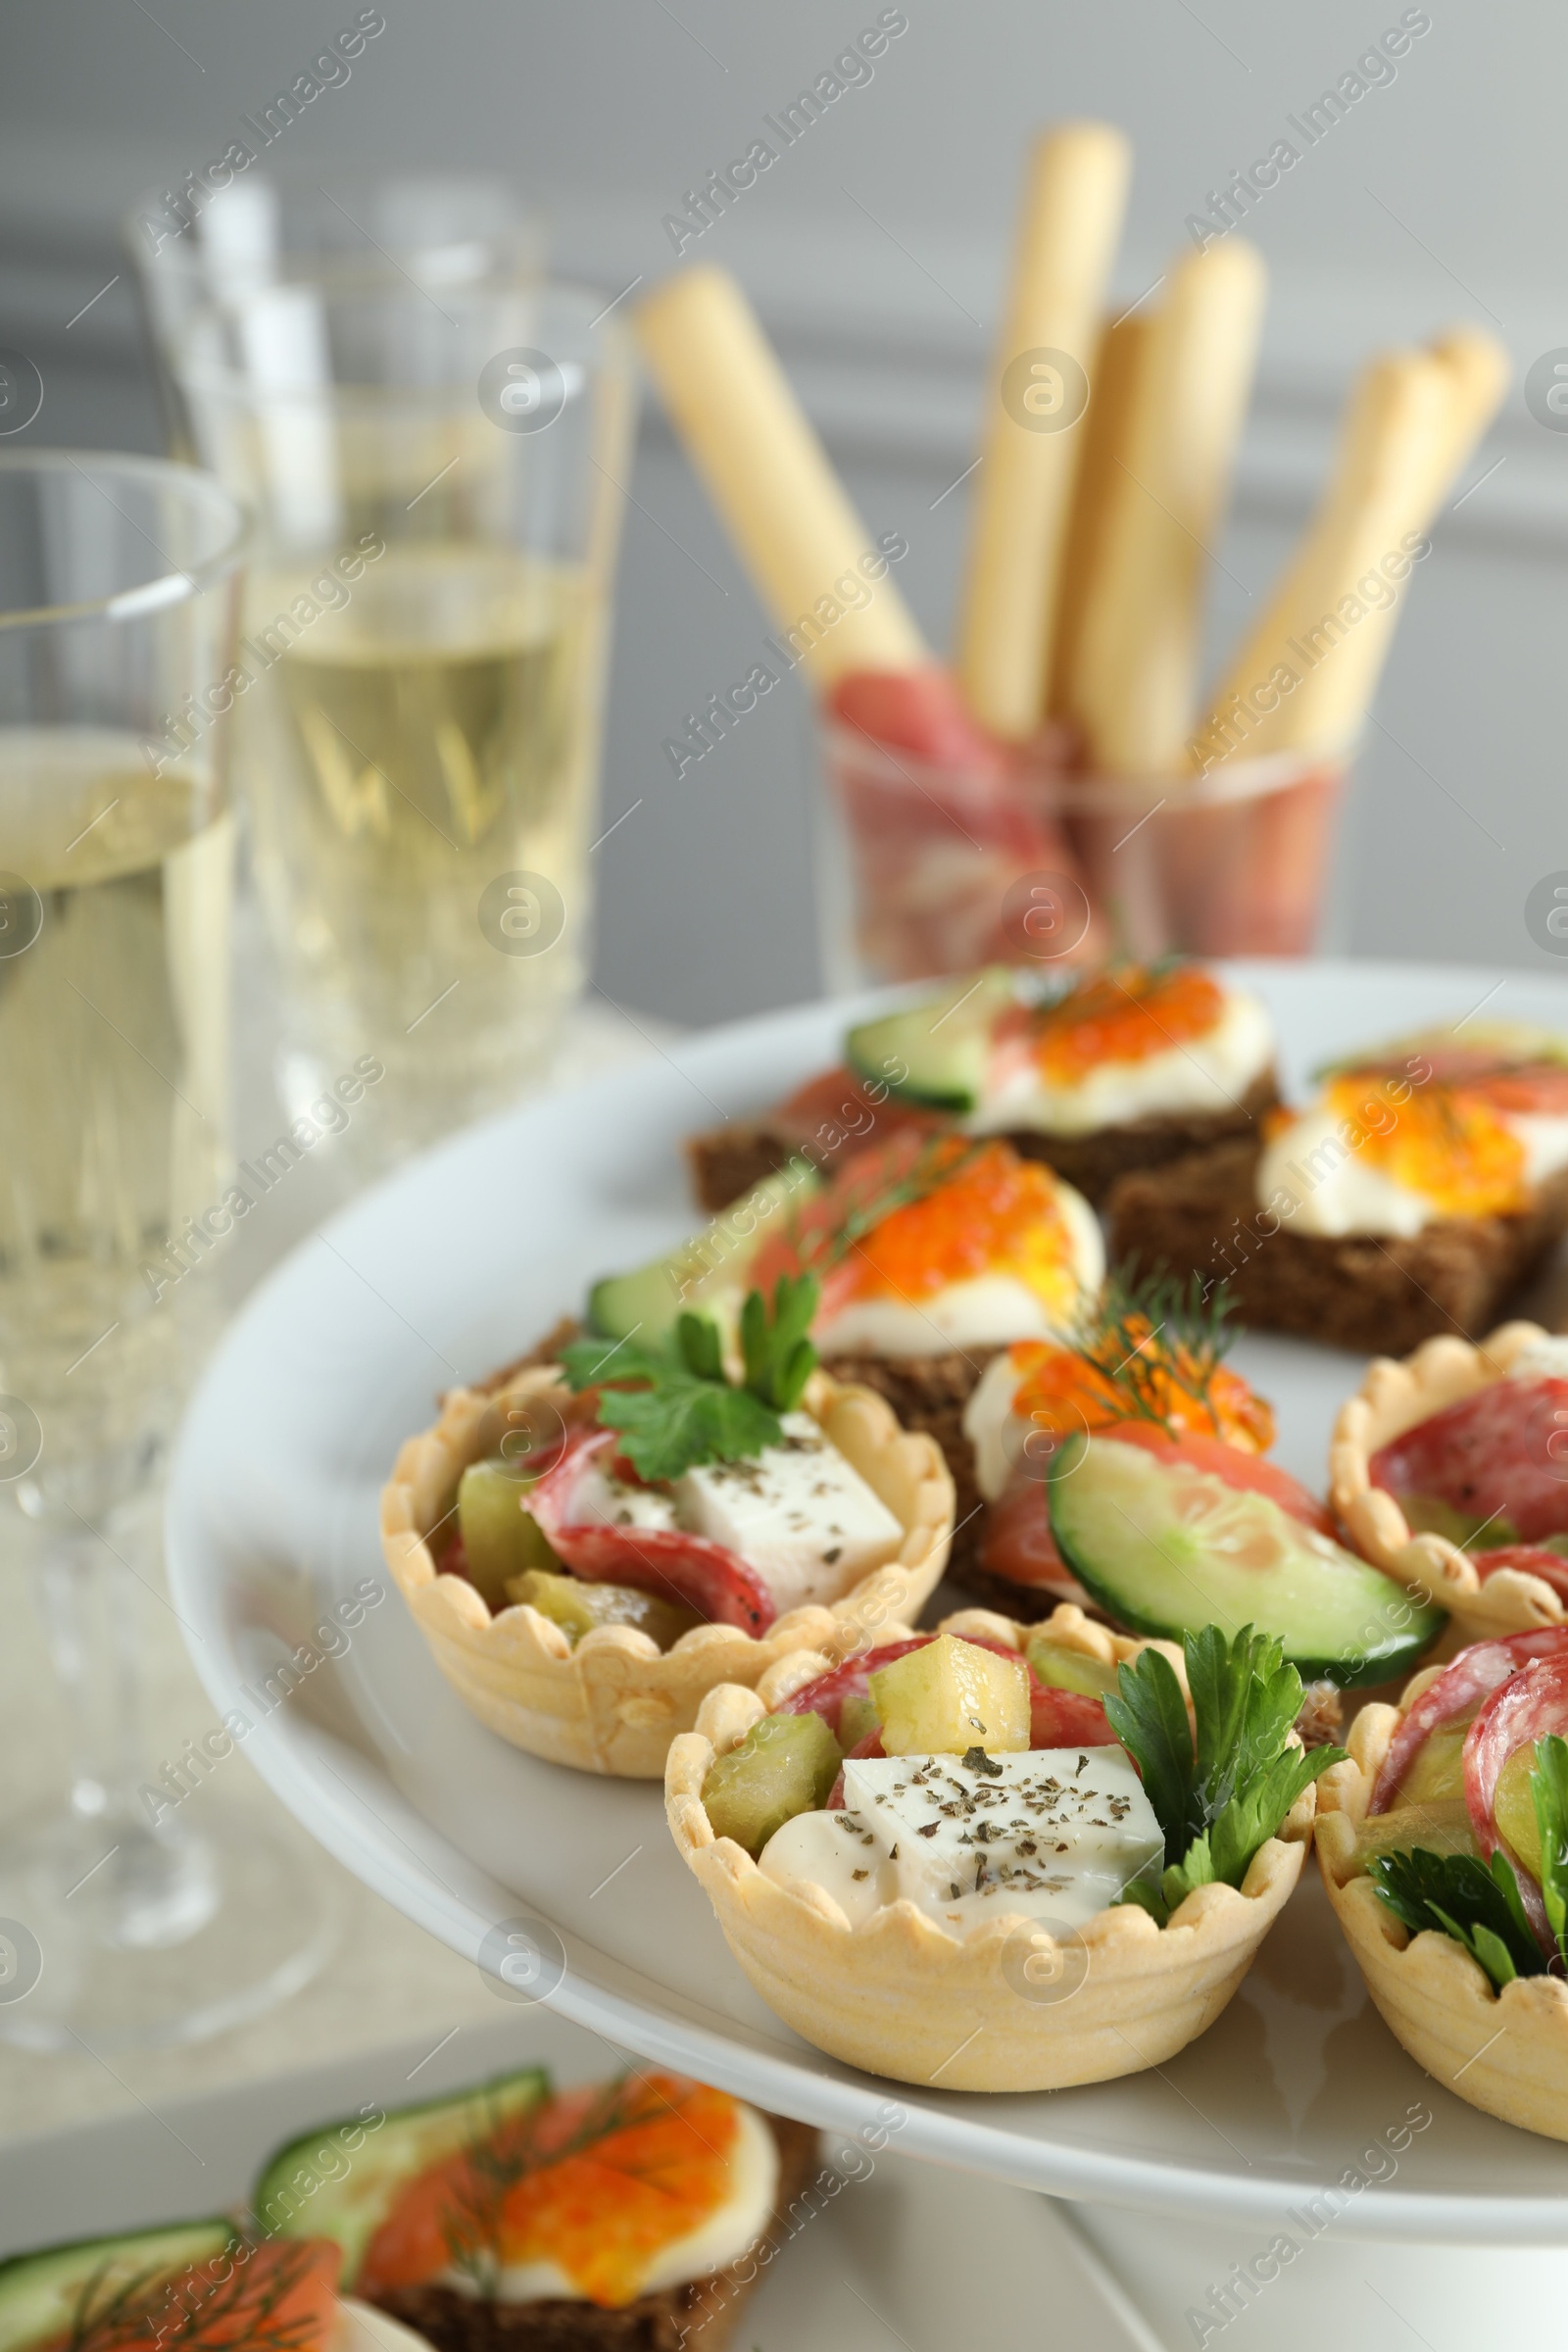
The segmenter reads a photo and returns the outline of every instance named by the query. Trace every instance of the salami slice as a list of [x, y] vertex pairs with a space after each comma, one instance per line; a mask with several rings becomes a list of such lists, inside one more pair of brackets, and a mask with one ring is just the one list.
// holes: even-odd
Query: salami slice
[[1496, 1785], [1504, 1767], [1515, 1752], [1550, 1734], [1568, 1737], [1568, 1653], [1530, 1660], [1491, 1694], [1470, 1727], [1464, 1745], [1465, 1797], [1472, 1825], [1483, 1857], [1488, 1859], [1500, 1843], [1494, 1813]]
[[737, 1554], [713, 1541], [684, 1531], [627, 1527], [572, 1519], [572, 1498], [584, 1470], [616, 1447], [618, 1434], [610, 1430], [571, 1431], [559, 1460], [529, 1492], [528, 1506], [555, 1552], [583, 1581], [628, 1585], [692, 1609], [710, 1623], [730, 1625], [758, 1637], [773, 1625], [777, 1612], [771, 1593], [759, 1573]]
[[[1481, 1855], [1488, 1861], [1502, 1843], [1495, 1821], [1495, 1796], [1498, 1780], [1511, 1755], [1547, 1735], [1568, 1736], [1568, 1654], [1536, 1658], [1494, 1690], [1469, 1729], [1463, 1751], [1466, 1805]], [[1557, 1957], [1556, 1940], [1547, 1922], [1539, 1885], [1530, 1871], [1516, 1864], [1515, 1873], [1531, 1927], [1549, 1960]]]
[[1372, 1815], [1390, 1810], [1415, 1755], [1432, 1733], [1472, 1717], [1484, 1701], [1501, 1685], [1535, 1659], [1568, 1656], [1568, 1628], [1546, 1628], [1469, 1645], [1433, 1681], [1405, 1714], [1392, 1741], [1375, 1784], [1368, 1810]]
[[1564, 1600], [1568, 1602], [1568, 1559], [1561, 1553], [1542, 1545], [1522, 1544], [1501, 1546], [1471, 1555], [1482, 1582], [1500, 1569], [1515, 1569], [1542, 1579]]
[[1532, 1544], [1546, 1536], [1568, 1532], [1568, 1379], [1544, 1377], [1536, 1379], [1503, 1379], [1443, 1409], [1377, 1451], [1370, 1462], [1370, 1481], [1402, 1500], [1432, 1500], [1446, 1505], [1479, 1528], [1494, 1520], [1505, 1520], [1513, 1536]]

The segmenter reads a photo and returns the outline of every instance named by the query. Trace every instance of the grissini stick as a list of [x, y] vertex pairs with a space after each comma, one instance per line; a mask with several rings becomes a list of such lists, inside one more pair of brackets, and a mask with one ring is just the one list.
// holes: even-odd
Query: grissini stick
[[1132, 395], [1123, 450], [1113, 453], [1099, 563], [1082, 591], [1085, 604], [1074, 671], [1064, 683], [1068, 713], [1080, 727], [1091, 768], [1104, 774], [1143, 777], [1180, 772], [1196, 702], [1204, 565], [1221, 521], [1252, 382], [1266, 288], [1266, 270], [1256, 248], [1232, 237], [1183, 259], [1170, 272], [1168, 293], [1148, 331]]
[[1128, 438], [1136, 384], [1149, 347], [1154, 312], [1141, 309], [1103, 326], [1090, 376], [1093, 397], [1080, 429], [1085, 433], [1064, 547], [1054, 642], [1048, 666], [1051, 717], [1066, 720], [1071, 715], [1072, 689], [1086, 618], [1096, 603], [1105, 550], [1106, 530], [1113, 492], [1129, 455]]
[[1330, 482], [1301, 543], [1216, 694], [1190, 746], [1194, 765], [1203, 771], [1225, 758], [1304, 748], [1333, 755], [1347, 748], [1359, 728], [1387, 645], [1386, 634], [1365, 624], [1379, 603], [1395, 599], [1433, 500], [1432, 487], [1452, 445], [1453, 376], [1443, 362], [1426, 351], [1383, 354], [1364, 370], [1352, 391]]
[[[1446, 497], [1500, 404], [1512, 370], [1504, 348], [1483, 330], [1460, 326], [1428, 347], [1446, 372], [1449, 396], [1446, 429], [1432, 448], [1430, 471], [1414, 485], [1412, 503], [1402, 529], [1389, 543], [1390, 547], [1421, 546]], [[1403, 608], [1403, 586], [1384, 603], [1372, 604], [1358, 587], [1357, 599], [1368, 607], [1353, 630], [1358, 706], [1344, 723], [1347, 741], [1359, 733], [1381, 678]], [[1363, 583], [1375, 598], [1386, 593], [1373, 577]], [[1348, 700], [1353, 673], [1348, 664], [1342, 682]], [[1381, 556], [1377, 560], [1386, 579], [1389, 566]]]
[[861, 559], [876, 559], [876, 546], [840, 484], [743, 292], [726, 271], [705, 265], [675, 273], [640, 304], [635, 320], [639, 345], [685, 448], [726, 525], [776, 627], [788, 636], [813, 685], [824, 692], [850, 671], [910, 671], [930, 662], [930, 653], [883, 561], [880, 577], [869, 580]]
[[1431, 521], [1449, 487], [1497, 412], [1511, 379], [1511, 362], [1505, 349], [1493, 335], [1472, 326], [1460, 325], [1436, 338], [1430, 348], [1449, 371], [1454, 394], [1451, 423], [1451, 446], [1445, 453], [1427, 520]]
[[956, 666], [965, 702], [979, 723], [1004, 739], [1021, 741], [1035, 733], [1051, 707], [1047, 665], [1054, 633], [1063, 548], [1084, 438], [1078, 421], [1056, 429], [1051, 419], [1071, 397], [1071, 383], [1041, 353], [1060, 353], [1088, 374], [1124, 211], [1131, 152], [1124, 136], [1109, 126], [1085, 122], [1060, 125], [1037, 142], [1031, 158], [1009, 293], [989, 380], [982, 459], [975, 480], [970, 542], [960, 607]]

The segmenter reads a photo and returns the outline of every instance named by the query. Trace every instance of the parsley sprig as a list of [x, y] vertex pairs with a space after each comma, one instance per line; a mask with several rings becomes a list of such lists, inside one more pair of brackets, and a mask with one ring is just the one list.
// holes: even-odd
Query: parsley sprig
[[1543, 1910], [1556, 1946], [1555, 1960], [1543, 1951], [1527, 1916], [1515, 1868], [1500, 1847], [1486, 1865], [1473, 1854], [1439, 1855], [1423, 1848], [1374, 1857], [1367, 1869], [1379, 1897], [1412, 1934], [1433, 1930], [1447, 1934], [1470, 1951], [1498, 1990], [1515, 1978], [1568, 1969], [1568, 1741], [1549, 1734], [1537, 1742], [1531, 1784], [1541, 1846]]
[[1212, 1624], [1184, 1640], [1193, 1720], [1173, 1667], [1165, 1654], [1152, 1646], [1119, 1668], [1119, 1692], [1103, 1701], [1110, 1727], [1140, 1768], [1146, 1792], [1165, 1838], [1165, 1868], [1157, 1890], [1145, 1882], [1130, 1882], [1121, 1898], [1141, 1903], [1161, 1924], [1197, 1886], [1218, 1882], [1239, 1887], [1252, 1857], [1276, 1831], [1304, 1788], [1345, 1754], [1337, 1746], [1304, 1751], [1288, 1744], [1303, 1692], [1297, 1669], [1284, 1660], [1282, 1642], [1246, 1627], [1231, 1640]]
[[598, 1420], [622, 1434], [621, 1451], [643, 1480], [669, 1481], [702, 1464], [753, 1457], [783, 1441], [781, 1416], [795, 1408], [818, 1358], [808, 1333], [817, 1305], [818, 1287], [813, 1275], [780, 1276], [770, 1308], [760, 1291], [749, 1293], [739, 1320], [744, 1376], [737, 1385], [726, 1376], [720, 1329], [710, 1316], [682, 1312], [667, 1342], [649, 1345], [630, 1338], [609, 1352], [601, 1339], [584, 1339], [563, 1348], [562, 1359], [573, 1390], [599, 1386]]

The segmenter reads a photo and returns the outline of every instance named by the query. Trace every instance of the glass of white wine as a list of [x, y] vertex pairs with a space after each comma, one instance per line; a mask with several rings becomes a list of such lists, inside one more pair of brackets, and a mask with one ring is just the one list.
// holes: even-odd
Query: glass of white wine
[[215, 721], [173, 759], [162, 756], [168, 715], [223, 679], [238, 636], [245, 515], [216, 480], [189, 467], [130, 457], [27, 450], [0, 456], [0, 1504], [20, 1505], [6, 1548], [38, 1559], [44, 1624], [72, 1715], [71, 1801], [64, 1814], [24, 1822], [0, 1799], [0, 2036], [45, 2047], [174, 2038], [263, 2004], [299, 1968], [296, 1920], [252, 1917], [224, 1886], [220, 1858], [174, 1809], [149, 1806], [136, 1698], [131, 1574], [113, 1516], [148, 1484], [172, 1428], [212, 1294], [148, 1278], [230, 1183], [229, 925], [234, 852], [222, 724]]
[[259, 177], [217, 196], [188, 233], [208, 259], [205, 289], [163, 304], [159, 329], [180, 415], [199, 458], [254, 509], [259, 536], [232, 685], [257, 877], [284, 985], [284, 1099], [298, 1110], [368, 1054], [385, 1065], [374, 1115], [355, 1130], [355, 1151], [385, 1162], [511, 1101], [547, 1070], [583, 979], [590, 921], [589, 872], [610, 603], [633, 400], [627, 345], [610, 297], [541, 280], [518, 239], [458, 237], [449, 204], [440, 235], [417, 241], [411, 198], [399, 250], [368, 233], [322, 253], [290, 251]]

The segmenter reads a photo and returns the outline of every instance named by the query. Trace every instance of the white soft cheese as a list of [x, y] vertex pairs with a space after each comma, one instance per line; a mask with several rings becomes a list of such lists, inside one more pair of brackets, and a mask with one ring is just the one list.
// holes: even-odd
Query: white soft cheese
[[[1328, 1237], [1360, 1234], [1410, 1237], [1446, 1213], [1417, 1190], [1396, 1181], [1346, 1140], [1344, 1115], [1327, 1107], [1305, 1110], [1264, 1148], [1255, 1176], [1258, 1204], [1284, 1216], [1294, 1232]], [[1524, 1146], [1524, 1181], [1535, 1186], [1568, 1166], [1568, 1116], [1499, 1111], [1498, 1118]], [[1294, 1211], [1284, 1209], [1280, 1197], [1295, 1203]]]
[[812, 1601], [832, 1601], [875, 1568], [896, 1557], [905, 1539], [901, 1522], [806, 1412], [784, 1415], [785, 1444], [755, 1458], [706, 1465], [687, 1472], [674, 1486], [680, 1525], [728, 1546], [761, 1574], [781, 1614]]
[[613, 1476], [605, 1465], [605, 1454], [591, 1462], [580, 1475], [571, 1493], [571, 1518], [575, 1523], [671, 1531], [679, 1524], [673, 1494], [662, 1489], [635, 1485]]
[[[1027, 1370], [1032, 1350], [1008, 1348], [991, 1360], [972, 1392], [963, 1411], [962, 1429], [973, 1449], [976, 1484], [984, 1501], [996, 1501], [1008, 1484], [1029, 1434], [1028, 1422], [1013, 1413], [1013, 1400]], [[1020, 1354], [1026, 1358], [1022, 1365], [1014, 1358]]]
[[1102, 1232], [1089, 1204], [1073, 1187], [1058, 1182], [1054, 1200], [1067, 1229], [1070, 1281], [1064, 1282], [1061, 1305], [1054, 1312], [1038, 1293], [1011, 1273], [989, 1273], [958, 1282], [917, 1298], [883, 1293], [851, 1300], [839, 1313], [813, 1326], [814, 1341], [823, 1353], [861, 1352], [892, 1358], [907, 1358], [957, 1349], [1005, 1345], [1016, 1340], [1054, 1337], [1076, 1320], [1082, 1298], [1098, 1295], [1105, 1276]]
[[1539, 1184], [1568, 1166], [1568, 1116], [1538, 1113], [1504, 1112], [1499, 1115], [1524, 1147], [1526, 1181], [1533, 1185]]
[[[651, 2254], [634, 2289], [637, 2295], [655, 2293], [707, 2276], [738, 2260], [766, 2230], [777, 2200], [779, 2161], [777, 2143], [766, 2122], [750, 2106], [737, 2105], [738, 2132], [730, 2159], [730, 2182], [725, 2200], [690, 2231]], [[484, 2292], [507, 2304], [555, 2298], [587, 2300], [582, 2289], [553, 2262], [546, 2260], [502, 2267]], [[434, 2281], [468, 2297], [478, 2297], [481, 2284], [466, 2271], [452, 2266]]]
[[1270, 1014], [1259, 1000], [1241, 992], [1227, 991], [1221, 1016], [1210, 1031], [1139, 1060], [1102, 1060], [1072, 1085], [1051, 1083], [1032, 1057], [1010, 1069], [1003, 1083], [964, 1123], [972, 1134], [1027, 1130], [1065, 1135], [1083, 1134], [1152, 1116], [1218, 1113], [1233, 1109], [1273, 1059], [1276, 1039]]
[[616, 1478], [598, 1459], [585, 1470], [572, 1493], [572, 1517], [580, 1522], [645, 1530], [684, 1530], [723, 1544], [758, 1571], [781, 1614], [811, 1601], [831, 1601], [900, 1551], [905, 1536], [900, 1521], [808, 1413], [783, 1415], [784, 1444], [755, 1457], [694, 1468], [667, 1488], [645, 1488]]
[[1396, 1181], [1373, 1166], [1341, 1135], [1346, 1120], [1332, 1109], [1307, 1110], [1266, 1144], [1258, 1162], [1255, 1183], [1258, 1205], [1277, 1214], [1292, 1232], [1326, 1237], [1381, 1234], [1407, 1238], [1418, 1233], [1441, 1212], [1419, 1193]]
[[1163, 1854], [1163, 1838], [1130, 1758], [1118, 1745], [1033, 1751], [968, 1759], [952, 1756], [851, 1759], [845, 1765], [845, 1809], [798, 1815], [777, 1832], [760, 1856], [761, 1871], [777, 1880], [807, 1879], [827, 1891], [856, 1926], [883, 1903], [905, 1898], [958, 1932], [987, 1918], [1015, 1912], [1062, 1929], [1076, 1928], [1113, 1902], [1132, 1879], [1156, 1872]]

